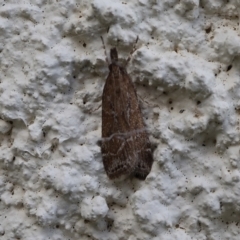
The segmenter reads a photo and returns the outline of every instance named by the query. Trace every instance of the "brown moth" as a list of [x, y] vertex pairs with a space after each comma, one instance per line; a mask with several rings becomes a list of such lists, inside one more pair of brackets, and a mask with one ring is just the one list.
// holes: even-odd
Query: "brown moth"
[[126, 176], [133, 176], [144, 181], [151, 170], [153, 159], [150, 142], [144, 123], [136, 91], [132, 81], [126, 70], [125, 66], [121, 66], [118, 62], [118, 53], [116, 48], [112, 48], [110, 51], [111, 62], [109, 65], [109, 74], [106, 80], [102, 96], [102, 141], [101, 148], [104, 167], [107, 174], [110, 179], [114, 179]]

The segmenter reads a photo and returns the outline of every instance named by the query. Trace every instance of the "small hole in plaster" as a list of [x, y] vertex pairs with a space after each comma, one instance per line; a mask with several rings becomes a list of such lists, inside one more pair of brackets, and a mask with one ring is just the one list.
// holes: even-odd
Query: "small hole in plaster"
[[232, 67], [232, 65], [230, 65], [227, 67], [227, 71], [230, 71]]
[[205, 30], [207, 34], [211, 32], [211, 26], [209, 26], [209, 27], [205, 29]]

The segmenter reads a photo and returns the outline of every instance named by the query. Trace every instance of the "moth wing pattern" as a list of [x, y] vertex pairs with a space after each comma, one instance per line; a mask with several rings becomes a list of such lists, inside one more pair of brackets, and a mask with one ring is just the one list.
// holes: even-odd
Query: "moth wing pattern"
[[140, 152], [139, 153], [139, 160], [137, 164], [134, 172], [134, 176], [139, 179], [144, 180], [146, 180], [145, 179], [151, 170], [153, 159], [152, 153], [151, 146], [149, 139], [146, 133], [142, 137], [142, 139], [145, 139], [145, 143], [143, 140], [142, 148]]
[[144, 180], [148, 174], [150, 172], [153, 160], [149, 141], [143, 120], [135, 88], [132, 81], [125, 68], [120, 66], [115, 62], [109, 65], [110, 71], [105, 84], [102, 97], [102, 152], [104, 168], [109, 178], [114, 179], [124, 175], [133, 175], [138, 178]]

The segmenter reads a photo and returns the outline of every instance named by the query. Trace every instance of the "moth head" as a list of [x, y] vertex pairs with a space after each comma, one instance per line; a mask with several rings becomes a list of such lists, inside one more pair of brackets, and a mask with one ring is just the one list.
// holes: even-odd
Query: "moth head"
[[116, 48], [112, 48], [110, 51], [110, 55], [112, 63], [114, 63], [118, 62], [118, 53]]

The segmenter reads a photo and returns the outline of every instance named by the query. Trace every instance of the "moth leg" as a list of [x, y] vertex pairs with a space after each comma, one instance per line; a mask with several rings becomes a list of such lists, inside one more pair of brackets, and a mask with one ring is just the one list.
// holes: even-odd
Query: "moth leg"
[[99, 109], [102, 105], [101, 103], [99, 106], [91, 111], [90, 112], [91, 114]]
[[129, 56], [126, 61], [126, 63], [124, 67], [128, 66], [127, 65], [130, 61], [133, 54], [137, 49], [136, 47], [139, 37], [137, 36], [136, 40], [133, 46], [132, 50], [129, 55]]
[[106, 58], [105, 59], [108, 65], [109, 65], [109, 63], [106, 50], [105, 44], [102, 36], [101, 37], [101, 38], [104, 50], [105, 56]]

